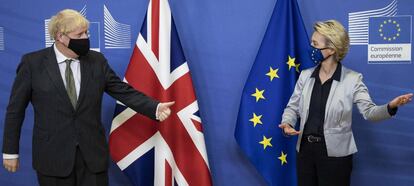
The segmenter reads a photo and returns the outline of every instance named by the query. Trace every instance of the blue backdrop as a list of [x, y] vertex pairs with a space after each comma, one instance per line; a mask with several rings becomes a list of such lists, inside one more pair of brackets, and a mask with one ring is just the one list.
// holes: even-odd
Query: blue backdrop
[[[170, 0], [171, 7], [183, 48], [190, 67], [203, 121], [207, 148], [214, 185], [266, 185], [262, 179], [243, 155], [235, 142], [234, 133], [241, 93], [265, 31], [276, 0], [214, 0], [204, 1], [182, 0]], [[46, 47], [45, 21], [61, 9], [69, 8], [83, 11], [91, 22], [92, 46], [105, 54], [114, 70], [121, 76], [123, 76], [147, 8], [147, 0], [105, 1], [101, 0], [79, 1], [55, 1], [51, 0], [37, 1], [17, 0], [11, 1], [1, 0], [0, 7], [0, 133], [2, 135], [4, 117], [16, 68], [22, 54]], [[411, 62], [412, 50], [409, 57], [396, 61], [389, 60], [382, 61], [368, 60], [371, 36], [378, 33], [369, 16], [382, 16], [402, 17], [401, 32], [405, 42], [411, 49], [412, 37], [412, 21], [411, 17], [414, 13], [414, 3], [410, 0], [311, 0], [298, 0], [302, 15], [309, 35], [312, 33], [312, 24], [317, 20], [338, 19], [352, 34], [350, 52], [343, 62], [346, 66], [363, 73], [365, 81], [375, 102], [384, 104], [397, 95], [414, 91], [414, 67]], [[364, 121], [358, 113], [354, 111], [354, 131], [359, 151], [354, 158], [354, 170], [352, 176], [352, 185], [414, 185], [414, 103], [399, 109], [397, 116], [390, 120], [374, 124]], [[20, 159], [21, 167], [17, 173], [11, 174], [0, 168], [0, 185], [36, 185], [36, 178], [31, 166], [31, 143], [33, 120], [32, 109], [29, 105], [22, 131], [20, 151]], [[104, 96], [103, 119], [106, 130], [110, 127], [115, 103], [112, 98]], [[125, 177], [112, 162], [110, 172], [110, 185], [129, 185]], [[116, 22], [123, 25], [124, 31], [115, 36], [106, 35], [104, 16], [112, 15], [113, 21], [106, 21], [107, 26]], [[116, 47], [108, 41], [119, 40], [123, 36], [130, 36], [131, 42], [117, 42]], [[391, 29], [388, 34], [394, 34]]]

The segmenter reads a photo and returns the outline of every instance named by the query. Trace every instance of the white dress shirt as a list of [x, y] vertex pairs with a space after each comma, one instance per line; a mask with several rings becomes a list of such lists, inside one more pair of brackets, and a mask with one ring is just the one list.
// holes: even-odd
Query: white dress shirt
[[62, 77], [65, 88], [66, 88], [66, 84], [65, 75], [66, 65], [65, 60], [69, 59], [73, 60], [70, 64], [74, 79], [75, 83], [76, 93], [79, 98], [80, 85], [81, 83], [81, 78], [80, 61], [77, 59], [68, 58], [61, 53], [56, 47], [56, 45], [54, 45], [54, 49], [56, 56], [56, 60], [57, 60], [61, 76]]

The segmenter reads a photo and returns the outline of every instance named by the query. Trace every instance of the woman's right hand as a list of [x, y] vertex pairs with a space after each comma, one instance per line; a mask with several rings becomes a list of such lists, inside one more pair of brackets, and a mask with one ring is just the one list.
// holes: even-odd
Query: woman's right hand
[[285, 134], [286, 134], [291, 136], [301, 134], [299, 133], [301, 132], [297, 131], [288, 124], [287, 123], [283, 123], [279, 125], [279, 128], [281, 128]]

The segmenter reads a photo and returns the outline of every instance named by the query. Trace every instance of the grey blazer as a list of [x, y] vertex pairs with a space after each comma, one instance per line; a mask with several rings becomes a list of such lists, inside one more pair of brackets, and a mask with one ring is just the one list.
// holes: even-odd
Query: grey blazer
[[[341, 73], [341, 77], [339, 82], [335, 80], [333, 81], [328, 98], [326, 107], [324, 125], [324, 135], [326, 143], [328, 156], [333, 157], [340, 157], [349, 155], [357, 152], [357, 150], [352, 131], [352, 112], [353, 104], [356, 104], [360, 112], [366, 120], [377, 121], [391, 118], [386, 105], [377, 106], [371, 99], [366, 86], [362, 81], [362, 74], [356, 72], [342, 66]], [[296, 124], [297, 118], [301, 118], [300, 123], [300, 132], [296, 148], [299, 153], [304, 126], [308, 117], [311, 96], [315, 80], [311, 75], [316, 67], [302, 71], [297, 82], [293, 93], [286, 107], [282, 116], [282, 123], [287, 123], [294, 127]]]

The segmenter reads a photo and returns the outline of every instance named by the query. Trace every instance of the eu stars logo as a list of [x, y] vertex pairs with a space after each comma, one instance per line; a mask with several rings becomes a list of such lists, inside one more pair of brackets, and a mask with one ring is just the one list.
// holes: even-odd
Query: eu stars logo
[[368, 63], [373, 64], [390, 64], [407, 63], [411, 63], [411, 20], [412, 22], [411, 16], [396, 16], [392, 17], [369, 17], [369, 33], [368, 56]]
[[[384, 22], [380, 24], [379, 32], [380, 37], [381, 37], [386, 41], [395, 41], [400, 35], [401, 30], [400, 25], [396, 20], [388, 19], [388, 22], [387, 20], [383, 21]], [[388, 29], [389, 29], [391, 33], [383, 33]]]

